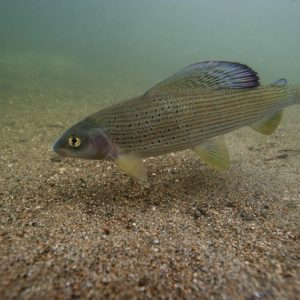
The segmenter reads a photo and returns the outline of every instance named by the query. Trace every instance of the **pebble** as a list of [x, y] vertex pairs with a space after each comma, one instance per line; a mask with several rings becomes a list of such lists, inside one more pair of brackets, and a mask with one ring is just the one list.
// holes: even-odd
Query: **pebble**
[[[3, 299], [20, 298], [32, 299], [44, 294], [46, 298], [119, 299], [200, 299], [222, 298], [231, 299], [261, 299], [270, 297], [276, 299], [297, 299], [297, 247], [299, 243], [299, 229], [297, 215], [297, 203], [299, 196], [299, 159], [291, 157], [291, 165], [267, 165], [259, 156], [270, 157], [278, 150], [287, 148], [300, 149], [299, 139], [294, 137], [299, 134], [300, 115], [294, 113], [295, 118], [286, 118], [280, 130], [287, 126], [285, 132], [295, 138], [283, 140], [274, 146], [261, 147], [265, 139], [247, 129], [228, 135], [233, 159], [232, 169], [220, 173], [206, 168], [190, 151], [148, 159], [145, 165], [150, 176], [151, 188], [146, 189], [128, 178], [109, 162], [70, 160], [55, 164], [45, 149], [56, 137], [54, 132], [41, 130], [36, 124], [54, 123], [54, 119], [65, 115], [69, 120], [81, 117], [82, 112], [75, 110], [74, 115], [64, 113], [74, 111], [74, 101], [67, 110], [65, 98], [51, 115], [44, 105], [40, 112], [36, 106], [28, 114], [28, 123], [23, 109], [12, 108], [19, 125], [25, 128], [22, 138], [30, 140], [31, 152], [26, 151], [18, 136], [3, 135], [0, 163], [0, 193], [2, 214], [0, 220], [1, 261], [0, 290]], [[261, 149], [260, 154], [256, 151], [243, 153], [252, 144]], [[268, 204], [268, 214], [262, 218], [261, 211]], [[249, 161], [246, 154], [251, 154], [256, 163]], [[92, 110], [91, 106], [86, 103], [85, 111]], [[22, 101], [15, 101], [15, 105], [21, 105]], [[49, 101], [46, 106], [51, 106], [53, 102]], [[7, 168], [8, 163], [14, 170]]]
[[60, 174], [64, 174], [64, 173], [66, 170], [66, 168], [64, 167], [59, 168], [58, 170]]

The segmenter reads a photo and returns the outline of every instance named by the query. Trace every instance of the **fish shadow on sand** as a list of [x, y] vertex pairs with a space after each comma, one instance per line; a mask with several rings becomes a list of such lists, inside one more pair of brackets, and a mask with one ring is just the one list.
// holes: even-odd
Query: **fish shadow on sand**
[[92, 215], [105, 212], [109, 216], [118, 211], [133, 208], [136, 214], [150, 210], [154, 207], [162, 207], [166, 209], [171, 209], [174, 207], [189, 206], [196, 203], [203, 205], [215, 205], [219, 207], [225, 206], [233, 190], [237, 195], [241, 189], [245, 189], [245, 184], [246, 177], [242, 179], [241, 174], [237, 174], [234, 168], [225, 172], [219, 172], [208, 168], [204, 165], [196, 158], [189, 158], [184, 160], [182, 164], [176, 165], [176, 170], [170, 169], [163, 159], [157, 158], [152, 165], [148, 164], [149, 183], [149, 187], [139, 183], [122, 173], [116, 168], [112, 168], [108, 176], [100, 179], [100, 181], [94, 178], [86, 179], [77, 179], [72, 188], [58, 197], [61, 198], [66, 197], [74, 203], [78, 203], [83, 204], [86, 213]]

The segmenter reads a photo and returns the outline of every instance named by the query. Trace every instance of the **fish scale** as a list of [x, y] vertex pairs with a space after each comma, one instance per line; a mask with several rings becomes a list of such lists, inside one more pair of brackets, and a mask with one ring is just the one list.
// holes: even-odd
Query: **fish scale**
[[275, 111], [281, 110], [287, 105], [288, 93], [286, 87], [260, 87], [254, 90], [225, 90], [213, 91], [204, 89], [193, 95], [163, 95], [159, 97], [145, 95], [111, 107], [95, 114], [90, 117], [91, 121], [107, 131], [110, 137], [120, 145], [125, 153], [133, 151], [137, 152], [139, 156], [146, 157], [160, 154], [160, 148], [165, 153], [193, 147], [202, 141], [213, 136], [223, 134], [231, 130], [248, 125], [265, 114], [269, 114], [271, 109]]

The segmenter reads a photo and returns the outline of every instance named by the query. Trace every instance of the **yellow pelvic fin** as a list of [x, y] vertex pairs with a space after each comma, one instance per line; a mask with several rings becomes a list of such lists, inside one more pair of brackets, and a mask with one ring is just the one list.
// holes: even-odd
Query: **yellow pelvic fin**
[[225, 143], [222, 139], [209, 139], [193, 149], [194, 152], [198, 155], [200, 159], [204, 161], [208, 166], [217, 170], [225, 170], [229, 168], [231, 163], [229, 153], [227, 147]]
[[276, 113], [270, 117], [264, 119], [252, 125], [251, 128], [258, 132], [262, 134], [269, 135], [273, 133], [276, 130], [280, 123], [282, 118], [282, 111]]
[[143, 165], [143, 163], [141, 159], [137, 157], [132, 154], [127, 154], [123, 155], [119, 155], [115, 160], [116, 165], [123, 171], [127, 174], [144, 183], [148, 183], [146, 171]]

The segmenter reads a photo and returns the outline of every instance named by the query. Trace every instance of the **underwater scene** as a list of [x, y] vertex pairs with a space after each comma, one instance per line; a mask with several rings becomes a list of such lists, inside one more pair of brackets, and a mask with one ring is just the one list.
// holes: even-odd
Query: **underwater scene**
[[109, 1], [99, 0], [0, 0], [0, 291], [3, 299], [296, 299], [299, 294], [300, 112], [300, 1], [296, 0], [113, 0]]

